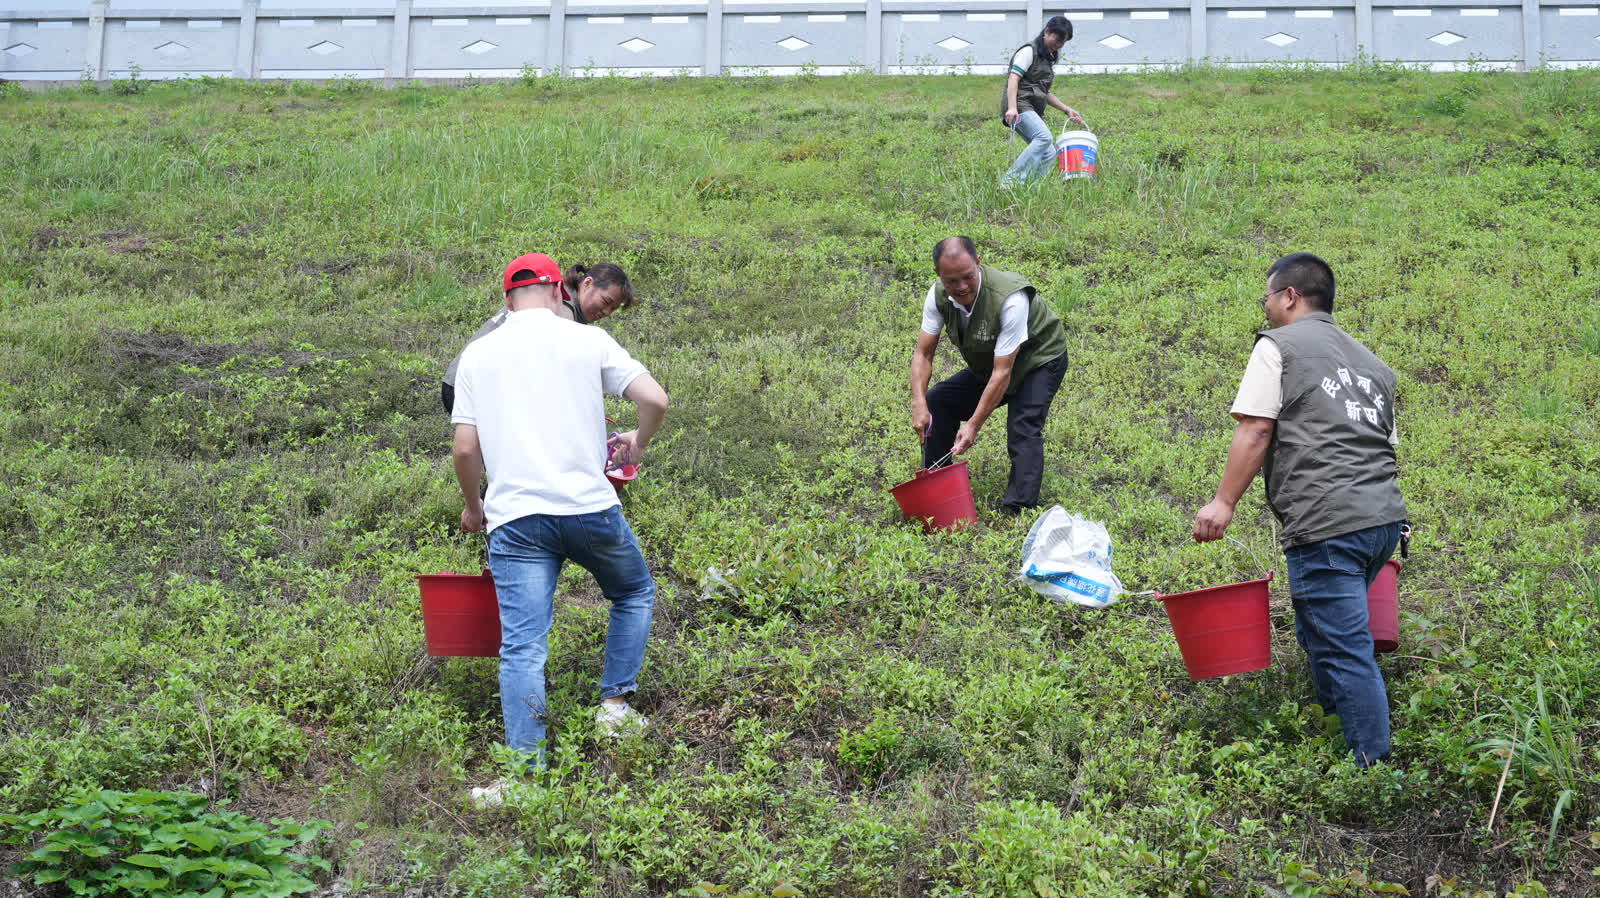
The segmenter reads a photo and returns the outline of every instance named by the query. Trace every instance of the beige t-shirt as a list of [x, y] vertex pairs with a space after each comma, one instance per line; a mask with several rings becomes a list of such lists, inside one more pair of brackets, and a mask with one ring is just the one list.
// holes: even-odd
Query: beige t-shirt
[[[1278, 419], [1282, 406], [1282, 380], [1283, 362], [1280, 348], [1272, 339], [1258, 339], [1250, 357], [1230, 413], [1236, 418], [1247, 416]], [[1398, 446], [1397, 428], [1390, 431], [1389, 443]]]

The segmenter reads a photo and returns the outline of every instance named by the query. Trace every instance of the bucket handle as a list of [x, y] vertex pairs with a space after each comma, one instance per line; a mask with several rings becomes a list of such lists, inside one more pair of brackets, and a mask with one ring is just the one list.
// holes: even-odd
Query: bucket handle
[[[936, 470], [953, 458], [954, 451], [953, 447], [946, 454], [931, 464], [926, 466], [922, 471], [930, 472]], [[921, 471], [917, 476], [922, 476]]]
[[[1151, 596], [1157, 599], [1165, 600], [1170, 594], [1164, 594], [1157, 590], [1151, 590], [1144, 592], [1130, 594], [1130, 597], [1139, 596]], [[1270, 584], [1275, 577], [1275, 569], [1269, 569], [1264, 579]]]
[[[1242, 548], [1262, 567], [1267, 567], [1262, 561], [1261, 557], [1244, 542], [1231, 535], [1226, 535], [1226, 539]], [[1149, 596], [1158, 599], [1164, 599], [1167, 595], [1158, 590], [1150, 590], [1146, 591], [1128, 594], [1128, 598]], [[1170, 560], [1172, 556], [1193, 542], [1192, 538], [1187, 538], [1168, 550], [1164, 560]], [[1270, 583], [1275, 575], [1275, 569], [1269, 568], [1265, 578]]]

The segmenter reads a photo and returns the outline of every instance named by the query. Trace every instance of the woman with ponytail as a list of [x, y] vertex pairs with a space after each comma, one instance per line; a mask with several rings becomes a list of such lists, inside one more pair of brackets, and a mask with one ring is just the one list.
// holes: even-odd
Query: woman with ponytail
[[569, 268], [563, 280], [565, 297], [558, 313], [581, 324], [592, 324], [607, 317], [618, 309], [631, 306], [634, 302], [633, 290], [626, 274], [620, 266], [603, 261], [592, 266], [574, 265]]
[[1047, 106], [1063, 111], [1071, 121], [1083, 124], [1083, 116], [1054, 96], [1051, 89], [1060, 49], [1073, 37], [1072, 23], [1065, 16], [1057, 15], [1049, 19], [1038, 36], [1013, 54], [1002, 95], [1001, 107], [1003, 123], [1029, 142], [1000, 181], [1002, 186], [1009, 187], [1048, 171], [1054, 157], [1053, 137], [1043, 118]]

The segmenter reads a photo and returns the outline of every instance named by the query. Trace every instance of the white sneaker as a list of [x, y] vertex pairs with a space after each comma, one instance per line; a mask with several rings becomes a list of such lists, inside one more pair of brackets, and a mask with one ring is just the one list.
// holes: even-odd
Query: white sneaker
[[526, 784], [506, 778], [500, 778], [488, 786], [472, 788], [469, 793], [471, 801], [476, 808], [483, 810], [500, 807], [519, 800], [525, 796], [529, 788]]
[[649, 724], [649, 719], [625, 703], [617, 705], [602, 702], [595, 715], [595, 721], [599, 732], [604, 736], [619, 737], [631, 732], [643, 731]]

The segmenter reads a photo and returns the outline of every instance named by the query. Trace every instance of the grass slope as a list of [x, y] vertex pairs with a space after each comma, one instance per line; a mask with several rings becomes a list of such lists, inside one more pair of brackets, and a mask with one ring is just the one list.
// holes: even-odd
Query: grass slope
[[[535, 81], [464, 89], [124, 83], [125, 95], [5, 94], [0, 104], [0, 772], [0, 812], [49, 807], [75, 785], [217, 787], [250, 813], [329, 817], [340, 825], [324, 848], [349, 884], [467, 895], [669, 895], [702, 880], [768, 892], [786, 882], [811, 895], [1361, 895], [1386, 882], [1433, 894], [1593, 894], [1600, 857], [1600, 433], [1600, 77], [1592, 73], [1430, 75], [1380, 68], [1321, 74], [1285, 68], [1066, 79], [1057, 84], [1103, 138], [1101, 178], [1010, 194], [994, 186], [1009, 157], [991, 79], [958, 77]], [[916, 467], [904, 379], [935, 238], [970, 233], [992, 263], [1031, 276], [1068, 322], [1073, 365], [1050, 418], [1046, 499], [1107, 523], [1129, 588], [1173, 591], [1283, 570], [1258, 488], [1241, 506], [1230, 543], [1191, 546], [1188, 525], [1219, 477], [1231, 426], [1225, 410], [1248, 353], [1266, 264], [1288, 250], [1322, 253], [1340, 275], [1339, 320], [1399, 371], [1402, 485], [1420, 532], [1403, 580], [1403, 651], [1388, 658], [1397, 763], [1361, 776], [1310, 695], [1281, 577], [1274, 584], [1275, 667], [1224, 682], [1189, 683], [1159, 606], [1132, 600], [1099, 614], [1045, 603], [1012, 579], [1026, 525], [983, 510], [973, 531], [929, 538], [900, 520], [886, 491]], [[675, 410], [626, 506], [662, 585], [640, 704], [656, 722], [648, 737], [610, 746], [590, 732], [606, 605], [581, 571], [564, 580], [549, 672], [557, 747], [545, 791], [517, 812], [470, 812], [462, 790], [495, 774], [500, 727], [494, 661], [424, 657], [413, 573], [477, 566], [482, 541], [462, 535], [435, 386], [443, 364], [496, 303], [499, 265], [530, 247], [567, 262], [615, 260], [632, 273], [644, 302], [605, 325], [668, 385]], [[971, 456], [981, 505], [997, 498], [1007, 473], [1002, 425], [993, 423]]]

